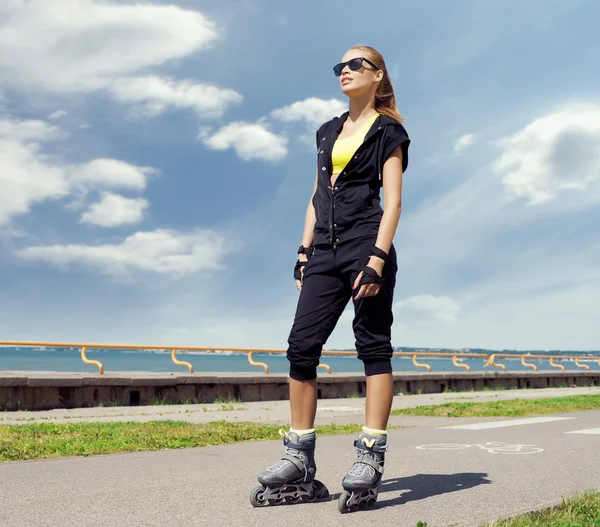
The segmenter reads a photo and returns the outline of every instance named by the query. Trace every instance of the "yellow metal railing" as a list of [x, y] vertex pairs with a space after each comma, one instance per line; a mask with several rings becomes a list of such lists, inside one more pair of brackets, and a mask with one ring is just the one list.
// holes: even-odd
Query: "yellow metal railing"
[[565, 371], [565, 369], [564, 365], [554, 363], [554, 358], [550, 358], [549, 364], [553, 367], [560, 369], [563, 371]]
[[488, 360], [484, 366], [485, 367], [490, 366], [499, 367], [503, 369], [503, 371], [506, 371], [506, 365], [499, 363], [495, 363], [496, 354], [492, 354], [488, 359]]
[[[74, 348], [81, 348], [81, 358], [84, 363], [97, 366], [100, 374], [104, 374], [104, 366], [100, 361], [87, 359], [87, 351], [92, 349], [147, 350], [171, 350], [171, 360], [175, 365], [187, 367], [190, 374], [194, 374], [194, 369], [191, 363], [179, 360], [176, 352], [183, 351], [229, 351], [247, 354], [248, 362], [253, 366], [264, 368], [265, 375], [270, 373], [269, 366], [263, 362], [257, 362], [253, 360], [253, 353], [286, 354], [286, 349], [252, 348], [221, 348], [198, 346], [182, 346], [178, 347], [145, 345], [129, 345], [86, 343], [36, 342], [24, 341], [0, 341], [0, 346]], [[411, 358], [415, 366], [431, 372], [432, 368], [430, 364], [418, 360], [426, 357], [435, 358], [451, 358], [452, 364], [456, 367], [471, 371], [470, 365], [459, 363], [457, 359], [485, 359], [484, 367], [497, 367], [506, 372], [507, 368], [506, 364], [497, 362], [498, 357], [513, 360], [520, 359], [522, 365], [538, 371], [537, 365], [526, 362], [526, 359], [539, 359], [548, 360], [551, 367], [565, 371], [565, 367], [553, 361], [558, 360], [573, 360], [576, 366], [583, 369], [590, 370], [590, 365], [580, 363], [581, 360], [595, 360], [600, 366], [600, 358], [593, 356], [583, 357], [579, 356], [515, 354], [505, 353], [496, 353], [492, 354], [457, 352], [407, 351], [398, 351], [393, 353], [393, 357], [402, 357]], [[322, 354], [328, 356], [356, 356], [356, 351], [323, 350]], [[331, 375], [331, 366], [321, 363], [318, 367], [324, 369]]]
[[557, 355], [537, 355], [531, 354], [521, 355], [505, 353], [503, 354], [495, 353], [490, 356], [484, 367], [491, 366], [501, 367], [506, 372], [506, 365], [495, 362], [496, 357], [500, 357], [513, 359], [521, 358], [521, 363], [525, 366], [530, 367], [536, 371], [538, 370], [536, 365], [524, 362], [527, 359], [534, 359], [549, 360], [550, 367], [551, 366], [565, 371], [565, 367], [560, 364], [556, 364], [554, 360], [573, 360], [576, 366], [583, 369], [590, 370], [590, 366], [579, 362], [582, 360], [598, 360], [598, 364], [600, 365], [600, 360], [593, 356], [583, 357], [579, 356]]
[[417, 354], [413, 354], [412, 362], [416, 367], [423, 368], [427, 369], [428, 372], [431, 372], [431, 367], [429, 364], [421, 363], [417, 362]]
[[532, 364], [525, 362], [525, 356], [522, 356], [521, 361], [522, 365], [533, 369], [533, 371], [537, 371], [537, 366], [534, 364]]
[[393, 357], [412, 357], [412, 361], [415, 366], [420, 368], [427, 369], [428, 372], [432, 372], [431, 365], [421, 362], [417, 362], [417, 357], [452, 358], [452, 364], [457, 367], [466, 369], [469, 373], [470, 369], [470, 366], [456, 362], [458, 358], [477, 358], [488, 359], [488, 355], [481, 353], [449, 352], [416, 351], [417, 352], [394, 352]]
[[578, 358], [576, 358], [575, 361], [575, 363], [578, 367], [583, 368], [589, 370], [590, 370], [590, 366], [588, 365], [584, 365], [579, 363], [580, 359]]
[[104, 368], [102, 364], [98, 361], [93, 360], [89, 360], [86, 355], [86, 347], [83, 347], [81, 352], [81, 356], [84, 363], [92, 365], [95, 365], [99, 367], [99, 373], [102, 374], [104, 373]]
[[179, 361], [176, 357], [177, 349], [173, 349], [171, 356], [173, 362], [177, 365], [187, 366], [189, 370], [190, 373], [193, 373], [193, 367], [191, 363], [183, 361]]
[[454, 356], [452, 358], [452, 364], [457, 367], [466, 369], [468, 373], [469, 371], [470, 373], [470, 366], [466, 364], [459, 363], [457, 362], [457, 358], [458, 357]]
[[269, 368], [267, 364], [261, 362], [257, 362], [253, 361], [252, 356], [253, 352], [251, 350], [248, 354], [248, 359], [249, 363], [253, 366], [259, 366], [264, 367], [266, 375], [267, 374], [269, 374]]

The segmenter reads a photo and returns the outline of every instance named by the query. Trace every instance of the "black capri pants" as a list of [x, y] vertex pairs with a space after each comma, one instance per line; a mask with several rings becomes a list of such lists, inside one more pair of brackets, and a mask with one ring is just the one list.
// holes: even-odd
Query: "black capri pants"
[[396, 251], [393, 244], [383, 269], [383, 283], [377, 296], [354, 299], [360, 288], [352, 291], [352, 286], [362, 267], [368, 259], [377, 238], [370, 237], [349, 240], [334, 249], [330, 246], [315, 246], [311, 257], [304, 269], [303, 282], [292, 327], [288, 339], [287, 357], [290, 363], [290, 378], [297, 380], [315, 380], [323, 346], [334, 329], [349, 300], [353, 300], [355, 316], [352, 324], [358, 358], [363, 361], [366, 376], [391, 372], [392, 347], [391, 342], [391, 328], [393, 321], [392, 305], [397, 269]]

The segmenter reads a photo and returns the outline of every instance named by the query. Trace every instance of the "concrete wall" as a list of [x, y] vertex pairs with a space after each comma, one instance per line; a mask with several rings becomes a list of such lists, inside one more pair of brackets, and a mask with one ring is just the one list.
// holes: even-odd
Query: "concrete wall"
[[[270, 374], [152, 374], [85, 374], [38, 372], [0, 372], [0, 410], [33, 410], [86, 407], [104, 405], [126, 406], [151, 404], [158, 400], [173, 404], [178, 403], [212, 402], [216, 400], [263, 401], [288, 399], [288, 375]], [[449, 391], [461, 391], [491, 389], [539, 388], [569, 386], [600, 386], [600, 371], [548, 372], [522, 372], [394, 373], [395, 394], [437, 393]], [[364, 374], [328, 374], [319, 374], [318, 395], [320, 399], [365, 396], [366, 386]]]

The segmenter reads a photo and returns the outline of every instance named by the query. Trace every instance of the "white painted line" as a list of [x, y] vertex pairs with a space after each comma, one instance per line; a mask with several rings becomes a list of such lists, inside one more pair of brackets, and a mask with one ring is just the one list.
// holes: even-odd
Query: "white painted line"
[[565, 433], [574, 434], [583, 434], [596, 435], [600, 435], [600, 428], [597, 428], [593, 429], [586, 429], [574, 431], [567, 432]]
[[477, 447], [491, 454], [504, 454], [508, 455], [517, 454], [532, 454], [542, 452], [544, 449], [531, 445], [525, 445], [521, 444], [515, 445], [506, 444], [501, 442], [487, 442], [483, 444], [457, 444], [459, 443], [421, 445], [416, 447], [417, 449], [426, 450], [446, 451], [467, 449], [471, 447]]
[[515, 426], [535, 424], [574, 419], [576, 417], [534, 417], [530, 418], [522, 418], [505, 420], [470, 424], [447, 426], [437, 428], [444, 429], [453, 429], [476, 430], [490, 429]]

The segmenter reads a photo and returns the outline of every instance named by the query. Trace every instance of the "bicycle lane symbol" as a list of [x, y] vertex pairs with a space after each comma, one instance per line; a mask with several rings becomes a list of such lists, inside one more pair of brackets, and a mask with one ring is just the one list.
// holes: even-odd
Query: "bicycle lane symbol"
[[416, 449], [435, 451], [446, 451], [466, 449], [473, 447], [481, 449], [491, 454], [514, 455], [520, 455], [535, 454], [544, 451], [544, 449], [533, 445], [519, 444], [513, 445], [500, 442], [487, 442], [482, 444], [443, 443], [417, 446]]

